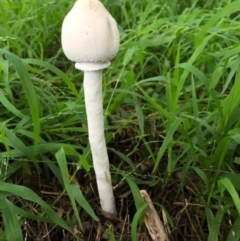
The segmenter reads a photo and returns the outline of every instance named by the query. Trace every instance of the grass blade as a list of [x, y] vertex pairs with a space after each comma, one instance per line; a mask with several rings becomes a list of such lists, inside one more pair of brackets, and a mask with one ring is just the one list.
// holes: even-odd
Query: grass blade
[[217, 241], [219, 240], [219, 236], [221, 224], [223, 217], [224, 213], [224, 209], [222, 208], [223, 207], [219, 208], [214, 218], [213, 215], [211, 211], [207, 208], [206, 211], [208, 220], [208, 224], [210, 232], [208, 237], [208, 241]]
[[20, 111], [13, 105], [11, 103], [6, 97], [3, 92], [4, 91], [0, 90], [0, 102], [4, 105], [7, 110], [11, 112], [16, 116], [20, 118], [24, 118], [24, 114]]
[[8, 192], [12, 194], [20, 197], [26, 200], [31, 201], [38, 204], [45, 210], [46, 214], [48, 214], [49, 218], [56, 224], [65, 229], [71, 233], [73, 232], [71, 230], [67, 225], [54, 211], [51, 207], [47, 204], [35, 193], [30, 189], [26, 187], [19, 185], [12, 184], [8, 183], [0, 182], [0, 191]]
[[169, 144], [172, 140], [174, 134], [177, 129], [182, 122], [184, 120], [181, 118], [177, 118], [170, 127], [168, 131], [167, 130], [167, 135], [166, 135], [158, 153], [156, 161], [154, 165], [152, 173], [154, 173], [157, 169], [163, 155], [168, 147]]
[[81, 221], [79, 216], [79, 212], [77, 208], [73, 193], [72, 192], [72, 188], [70, 187], [70, 183], [68, 169], [66, 157], [63, 146], [62, 148], [58, 150], [58, 151], [55, 155], [60, 168], [64, 184], [64, 186], [68, 194], [70, 201], [71, 199], [71, 204], [75, 215], [79, 225], [81, 226]]
[[136, 241], [139, 240], [137, 236], [137, 231], [139, 220], [143, 217], [145, 209], [146, 209], [149, 204], [148, 203], [144, 203], [137, 211], [134, 216], [131, 226], [132, 227], [131, 230], [131, 235], [132, 241]]
[[135, 205], [137, 209], [138, 210], [144, 203], [144, 201], [140, 193], [140, 191], [138, 187], [134, 181], [130, 178], [126, 176], [126, 178], [125, 176], [127, 183], [128, 181], [128, 185], [129, 185], [132, 192], [133, 197], [134, 199]]
[[36, 59], [24, 59], [23, 62], [30, 65], [37, 65], [43, 68], [45, 68], [51, 71], [57, 75], [65, 82], [68, 87], [77, 98], [79, 95], [79, 94], [75, 86], [72, 82], [70, 78], [63, 72], [59, 69], [57, 68], [53, 65], [45, 61], [40, 60]]
[[240, 228], [239, 230], [240, 224], [240, 215], [236, 220], [232, 226], [232, 227], [229, 233], [226, 241], [239, 241], [240, 239]]
[[83, 195], [81, 191], [79, 186], [75, 185], [71, 184], [73, 185], [70, 185], [71, 192], [72, 192], [75, 199], [82, 208], [96, 221], [98, 221], [98, 218], [89, 204]]
[[232, 198], [239, 215], [240, 215], [240, 200], [237, 192], [230, 180], [227, 178], [223, 178], [218, 181], [219, 185], [225, 186], [223, 187], [228, 191]]
[[7, 240], [22, 241], [23, 241], [23, 237], [21, 229], [21, 224], [19, 218], [16, 214], [13, 209], [11, 209], [9, 205], [9, 201], [6, 199], [1, 199], [0, 201], [0, 205], [3, 219], [4, 223]]
[[0, 54], [3, 55], [11, 62], [19, 76], [21, 81], [22, 86], [25, 92], [26, 97], [28, 101], [28, 103], [30, 110], [34, 128], [35, 138], [34, 137], [35, 144], [38, 143], [39, 136], [40, 132], [40, 116], [39, 105], [33, 84], [30, 79], [28, 72], [22, 60], [17, 56], [13, 54], [6, 50], [0, 49]]

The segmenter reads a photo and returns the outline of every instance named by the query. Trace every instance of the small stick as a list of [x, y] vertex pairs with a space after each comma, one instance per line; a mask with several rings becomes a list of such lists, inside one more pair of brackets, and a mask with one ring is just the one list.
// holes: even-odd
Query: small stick
[[163, 225], [158, 215], [146, 190], [140, 190], [140, 192], [143, 198], [144, 202], [149, 203], [148, 207], [146, 209], [145, 224], [151, 237], [153, 241], [169, 241], [168, 237], [166, 233]]

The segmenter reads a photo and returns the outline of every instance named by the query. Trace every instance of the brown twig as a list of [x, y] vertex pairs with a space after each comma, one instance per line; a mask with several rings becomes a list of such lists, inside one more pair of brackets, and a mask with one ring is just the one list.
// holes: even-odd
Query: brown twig
[[146, 210], [145, 223], [146, 226], [151, 237], [153, 241], [169, 241], [168, 237], [166, 233], [163, 225], [156, 211], [148, 194], [146, 190], [141, 190], [140, 192], [143, 198], [144, 202], [149, 203], [149, 204]]

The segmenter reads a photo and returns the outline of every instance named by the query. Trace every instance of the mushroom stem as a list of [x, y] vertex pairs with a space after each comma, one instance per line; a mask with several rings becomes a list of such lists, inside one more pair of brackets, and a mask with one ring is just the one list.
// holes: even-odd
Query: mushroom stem
[[92, 154], [93, 164], [95, 172], [99, 195], [102, 209], [106, 212], [113, 215], [117, 215], [114, 196], [113, 195], [113, 190], [111, 181], [111, 177], [109, 169], [109, 161], [107, 152], [106, 145], [104, 130], [104, 123], [102, 99], [102, 70], [96, 71], [84, 71], [84, 90], [85, 102], [88, 124], [88, 129], [90, 146]]

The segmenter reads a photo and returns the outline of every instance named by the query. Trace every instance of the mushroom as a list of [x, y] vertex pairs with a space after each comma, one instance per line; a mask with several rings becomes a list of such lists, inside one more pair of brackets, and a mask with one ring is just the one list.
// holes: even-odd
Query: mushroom
[[110, 65], [110, 60], [116, 56], [119, 48], [119, 32], [116, 22], [100, 1], [96, 0], [78, 0], [65, 18], [62, 25], [62, 33], [61, 38], [63, 51], [67, 58], [75, 62], [75, 67], [80, 70], [84, 71], [84, 79], [83, 83], [88, 126], [89, 139], [95, 173], [102, 210], [109, 214], [117, 215], [115, 202], [109, 168], [109, 163], [104, 132], [104, 123], [102, 101], [102, 70]]

